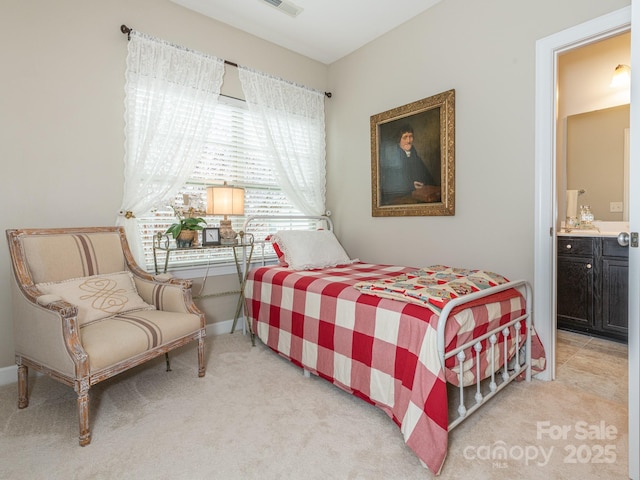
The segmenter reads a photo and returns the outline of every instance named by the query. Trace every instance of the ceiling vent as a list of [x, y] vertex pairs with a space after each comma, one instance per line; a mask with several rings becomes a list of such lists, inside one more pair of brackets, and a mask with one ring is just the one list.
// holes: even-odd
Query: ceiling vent
[[276, 8], [282, 12], [287, 14], [292, 17], [297, 17], [303, 10], [302, 8], [296, 5], [291, 2], [282, 0], [260, 0], [260, 1]]

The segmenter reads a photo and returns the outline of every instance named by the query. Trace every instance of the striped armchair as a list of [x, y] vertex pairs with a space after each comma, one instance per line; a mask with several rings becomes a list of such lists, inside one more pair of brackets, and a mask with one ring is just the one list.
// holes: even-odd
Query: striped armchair
[[14, 275], [13, 304], [15, 355], [18, 372], [18, 408], [28, 407], [28, 367], [40, 372], [76, 389], [79, 420], [79, 444], [83, 447], [91, 442], [89, 419], [89, 390], [92, 385], [193, 341], [197, 341], [198, 376], [205, 376], [204, 351], [205, 317], [194, 305], [191, 294], [191, 281], [147, 274], [135, 262], [130, 252], [124, 231], [121, 227], [89, 227], [57, 229], [14, 229], [6, 231]]

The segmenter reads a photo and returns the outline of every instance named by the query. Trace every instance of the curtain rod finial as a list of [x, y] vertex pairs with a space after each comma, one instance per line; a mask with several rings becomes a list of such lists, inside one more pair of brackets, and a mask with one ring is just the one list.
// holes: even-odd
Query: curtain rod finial
[[122, 24], [120, 28], [121, 32], [128, 35], [128, 39], [130, 40], [130, 36], [132, 29], [123, 24]]

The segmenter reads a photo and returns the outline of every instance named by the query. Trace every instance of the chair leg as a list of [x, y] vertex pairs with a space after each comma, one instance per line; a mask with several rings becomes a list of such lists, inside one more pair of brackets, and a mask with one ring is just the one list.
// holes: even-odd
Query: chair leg
[[91, 440], [91, 434], [89, 424], [89, 396], [88, 394], [89, 386], [82, 386], [79, 391], [77, 401], [79, 424], [79, 446], [85, 446], [89, 444]]
[[28, 367], [22, 364], [18, 364], [18, 408], [22, 409], [27, 407], [29, 402], [28, 393]]
[[166, 371], [168, 372], [172, 371], [170, 365], [170, 360], [169, 353], [167, 352], [165, 353]]
[[198, 346], [197, 350], [198, 354], [198, 376], [200, 377], [204, 377], [205, 375], [205, 371], [206, 369], [204, 359], [204, 337], [200, 336], [198, 340]]

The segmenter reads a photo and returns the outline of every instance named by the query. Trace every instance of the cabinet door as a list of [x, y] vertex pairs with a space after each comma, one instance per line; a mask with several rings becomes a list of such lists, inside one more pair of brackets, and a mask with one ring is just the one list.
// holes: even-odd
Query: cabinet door
[[602, 281], [602, 330], [622, 339], [626, 339], [628, 331], [628, 260], [623, 258], [603, 258]]
[[594, 276], [593, 261], [591, 257], [558, 255], [557, 264], [558, 269], [557, 282], [557, 318], [559, 327], [575, 328], [585, 331], [592, 331], [594, 324]]

